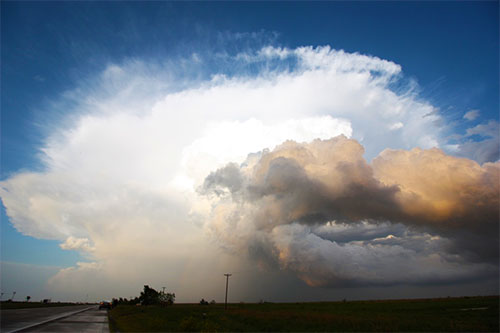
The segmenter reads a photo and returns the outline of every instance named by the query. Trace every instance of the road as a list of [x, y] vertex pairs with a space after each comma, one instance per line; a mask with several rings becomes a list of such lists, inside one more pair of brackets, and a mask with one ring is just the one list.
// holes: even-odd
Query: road
[[107, 310], [98, 310], [98, 306], [76, 306], [43, 308], [22, 309], [14, 310], [2, 310], [1, 315], [1, 331], [6, 333], [13, 332], [109, 332], [107, 314]]

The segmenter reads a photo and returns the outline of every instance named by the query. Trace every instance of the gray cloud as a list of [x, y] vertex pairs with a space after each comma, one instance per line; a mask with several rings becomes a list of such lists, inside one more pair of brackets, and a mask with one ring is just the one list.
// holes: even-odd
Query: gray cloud
[[[496, 120], [491, 120], [485, 124], [480, 124], [471, 128], [468, 128], [465, 135], [466, 141], [460, 144], [457, 150], [456, 155], [473, 159], [479, 163], [492, 162], [498, 161], [500, 158], [500, 131], [499, 124]], [[474, 136], [479, 137], [479, 140], [475, 140], [469, 139]]]
[[498, 138], [487, 139], [482, 141], [477, 142], [473, 141], [468, 141], [460, 145], [456, 155], [466, 157], [476, 160], [480, 163], [495, 161], [498, 161], [500, 158], [500, 142]]
[[487, 124], [480, 124], [474, 127], [467, 129], [466, 134], [467, 136], [478, 135], [484, 137], [498, 137], [499, 131], [499, 124], [498, 122], [494, 120], [490, 120]]
[[204, 194], [213, 194], [212, 219], [207, 226], [225, 246], [234, 251], [248, 251], [251, 257], [264, 265], [277, 266], [294, 272], [309, 285], [316, 286], [381, 285], [403, 283], [434, 283], [463, 280], [479, 276], [490, 276], [499, 270], [494, 263], [498, 258], [498, 215], [499, 193], [498, 186], [499, 164], [479, 165], [474, 161], [448, 156], [438, 149], [388, 150], [380, 154], [370, 166], [363, 157], [363, 147], [356, 141], [340, 136], [333, 139], [300, 144], [289, 140], [274, 150], [251, 156], [239, 168], [233, 163], [210, 174], [199, 191]]

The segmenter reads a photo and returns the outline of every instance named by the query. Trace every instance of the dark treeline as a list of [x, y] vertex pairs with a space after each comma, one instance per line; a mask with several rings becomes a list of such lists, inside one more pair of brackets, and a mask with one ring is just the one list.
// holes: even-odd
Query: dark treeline
[[112, 306], [114, 307], [121, 304], [125, 305], [161, 305], [165, 306], [172, 305], [175, 301], [175, 293], [166, 293], [162, 291], [159, 292], [152, 288], [147, 285], [144, 285], [144, 289], [140, 294], [140, 296], [130, 299], [119, 297], [121, 298], [113, 298], [112, 302]]

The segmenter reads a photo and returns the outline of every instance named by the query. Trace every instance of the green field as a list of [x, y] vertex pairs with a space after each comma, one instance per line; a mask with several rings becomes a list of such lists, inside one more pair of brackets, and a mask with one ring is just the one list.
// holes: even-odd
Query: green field
[[491, 297], [472, 297], [412, 300], [361, 301], [339, 302], [299, 303], [230, 304], [226, 311], [223, 305], [176, 304], [168, 307], [119, 305], [109, 312], [111, 331], [128, 332], [143, 332], [202, 331], [206, 332], [227, 331], [237, 332], [274, 331], [364, 331], [402, 331], [451, 332], [456, 331], [499, 332], [499, 296]]
[[4, 310], [11, 309], [37, 308], [42, 307], [56, 307], [65, 306], [80, 305], [82, 304], [72, 303], [56, 302], [52, 303], [32, 302], [11, 302], [4, 301], [0, 302], [0, 309]]

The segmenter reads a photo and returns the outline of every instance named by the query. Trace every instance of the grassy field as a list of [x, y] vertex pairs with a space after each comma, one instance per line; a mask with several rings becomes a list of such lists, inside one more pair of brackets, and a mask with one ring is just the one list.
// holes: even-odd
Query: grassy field
[[65, 306], [78, 305], [80, 304], [72, 303], [66, 303], [60, 302], [62, 303], [56, 302], [52, 303], [32, 302], [11, 302], [3, 301], [1, 302], [0, 303], [0, 309], [4, 310], [11, 309], [35, 308], [44, 307], [54, 307]]
[[248, 332], [253, 331], [326, 331], [330, 332], [341, 331], [387, 331], [465, 332], [499, 332], [499, 297], [493, 297], [472, 297], [412, 300], [360, 301], [340, 302], [298, 303], [231, 304], [226, 311], [222, 305], [212, 305], [206, 306], [191, 304], [177, 304], [169, 307], [149, 306], [134, 306], [120, 305], [109, 312], [111, 331], [128, 332], [144, 332], [201, 331], [205, 332], [226, 331]]

